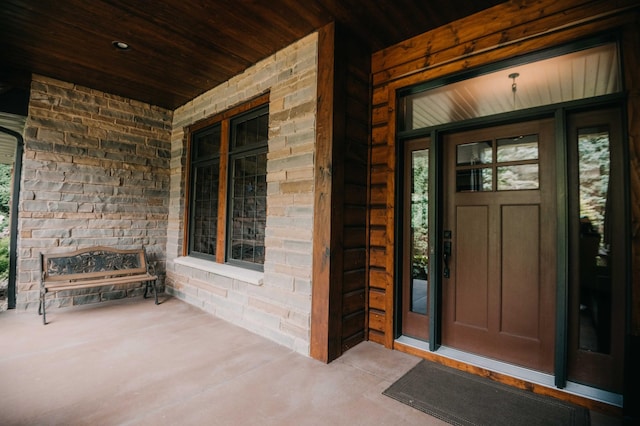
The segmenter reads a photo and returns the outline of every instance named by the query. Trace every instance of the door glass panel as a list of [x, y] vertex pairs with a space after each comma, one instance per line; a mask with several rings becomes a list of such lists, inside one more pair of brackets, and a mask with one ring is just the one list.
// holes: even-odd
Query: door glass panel
[[428, 303], [427, 299], [428, 267], [428, 250], [429, 246], [428, 235], [428, 218], [429, 154], [429, 149], [412, 151], [411, 158], [412, 175], [411, 190], [411, 254], [411, 288], [410, 311], [426, 315]]
[[470, 169], [457, 170], [456, 174], [456, 185], [458, 193], [459, 192], [492, 191], [492, 178], [493, 172], [492, 168], [474, 168]]
[[539, 181], [538, 164], [525, 164], [521, 165], [503, 166], [497, 167], [497, 188], [499, 191], [508, 190], [516, 190], [539, 189]]
[[579, 230], [579, 277], [580, 283], [579, 326], [579, 347], [584, 350], [609, 354], [611, 338], [611, 290], [610, 227], [611, 206], [609, 202], [610, 158], [609, 131], [607, 128], [578, 129], [578, 150], [580, 223]]
[[468, 165], [487, 164], [492, 163], [492, 141], [483, 141], [485, 142], [480, 142], [457, 145], [457, 165]]
[[534, 134], [534, 135], [521, 136], [513, 138], [505, 138], [497, 140], [497, 162], [504, 162], [528, 160], [538, 160], [538, 135]]

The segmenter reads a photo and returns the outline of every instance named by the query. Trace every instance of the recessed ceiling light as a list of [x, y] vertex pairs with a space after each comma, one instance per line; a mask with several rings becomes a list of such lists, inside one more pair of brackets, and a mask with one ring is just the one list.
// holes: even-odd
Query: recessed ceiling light
[[129, 50], [130, 48], [129, 44], [125, 42], [121, 41], [113, 41], [112, 44], [116, 49], [121, 50]]

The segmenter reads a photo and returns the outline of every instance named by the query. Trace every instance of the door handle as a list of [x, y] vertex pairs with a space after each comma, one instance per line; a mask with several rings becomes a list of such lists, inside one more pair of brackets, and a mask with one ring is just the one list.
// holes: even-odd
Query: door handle
[[445, 241], [444, 243], [443, 258], [444, 265], [443, 274], [444, 278], [449, 278], [450, 276], [449, 260], [452, 252], [451, 241]]

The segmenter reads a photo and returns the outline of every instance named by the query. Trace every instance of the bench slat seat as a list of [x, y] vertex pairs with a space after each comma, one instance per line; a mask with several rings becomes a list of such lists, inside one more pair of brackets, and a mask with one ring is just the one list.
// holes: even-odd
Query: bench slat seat
[[101, 246], [96, 246], [65, 253], [41, 254], [41, 278], [39, 314], [43, 315], [43, 323], [46, 324], [46, 293], [67, 290], [136, 283], [141, 283], [145, 285], [144, 299], [146, 298], [150, 286], [153, 287], [156, 305], [158, 304], [157, 289], [156, 285], [158, 277], [153, 271], [148, 262], [145, 248], [129, 250], [118, 249]]
[[87, 281], [93, 279], [98, 279], [110, 276], [114, 277], [141, 274], [147, 274], [146, 268], [140, 268], [136, 269], [116, 270], [83, 273], [79, 273], [59, 275], [48, 275], [45, 280], [47, 284], [59, 281], [66, 282], [72, 282], [82, 280]]
[[74, 281], [62, 281], [47, 283], [45, 288], [50, 292], [74, 289], [96, 287], [104, 285], [118, 285], [149, 281], [153, 281], [159, 278], [155, 275], [147, 274], [143, 274], [139, 275], [121, 276], [101, 279], [82, 280]]

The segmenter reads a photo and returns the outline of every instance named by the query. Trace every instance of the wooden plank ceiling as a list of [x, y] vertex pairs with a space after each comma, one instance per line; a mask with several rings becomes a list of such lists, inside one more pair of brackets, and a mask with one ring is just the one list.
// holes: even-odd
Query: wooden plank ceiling
[[[28, 87], [32, 72], [173, 109], [234, 76], [250, 66], [332, 21], [343, 23], [374, 52], [421, 33], [500, 3], [505, 0], [374, 0], [143, 0], [1, 0], [0, 5], [0, 97], [14, 87]], [[129, 51], [119, 51], [113, 47], [112, 41], [124, 41], [130, 45]]]

